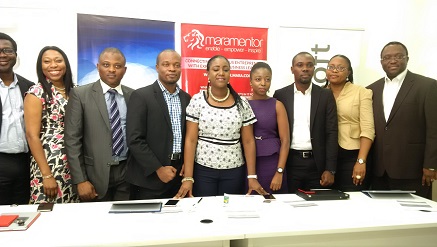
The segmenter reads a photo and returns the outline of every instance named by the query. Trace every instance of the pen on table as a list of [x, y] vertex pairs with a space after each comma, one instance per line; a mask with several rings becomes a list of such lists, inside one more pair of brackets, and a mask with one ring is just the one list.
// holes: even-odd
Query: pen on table
[[201, 202], [203, 198], [204, 197], [200, 198], [197, 202], [198, 203], [194, 203], [193, 206], [195, 206]]

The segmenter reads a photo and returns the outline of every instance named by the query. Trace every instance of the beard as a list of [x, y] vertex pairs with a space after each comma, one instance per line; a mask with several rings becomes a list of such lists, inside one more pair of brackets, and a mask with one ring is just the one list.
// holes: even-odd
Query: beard
[[308, 84], [312, 82], [312, 77], [308, 78], [303, 79], [305, 78], [300, 78], [300, 80], [299, 80], [301, 84]]

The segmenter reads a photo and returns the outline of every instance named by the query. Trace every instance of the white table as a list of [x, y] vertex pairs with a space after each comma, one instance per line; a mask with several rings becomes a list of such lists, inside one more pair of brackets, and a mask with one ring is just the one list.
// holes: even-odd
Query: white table
[[[97, 246], [144, 246], [153, 245], [176, 246], [349, 246], [437, 246], [437, 212], [422, 212], [415, 208], [402, 206], [395, 200], [382, 200], [372, 199], [359, 192], [353, 192], [349, 200], [339, 201], [324, 201], [314, 202], [318, 206], [304, 207], [293, 207], [308, 203], [300, 200], [295, 194], [283, 195], [276, 195], [277, 201], [264, 204], [261, 196], [244, 197], [240, 196], [231, 196], [229, 205], [224, 206], [222, 197], [206, 197], [197, 205], [198, 198], [183, 199], [175, 209], [164, 209], [165, 213], [108, 214], [111, 202], [70, 204], [57, 204], [52, 212], [44, 212], [28, 230], [18, 232], [0, 232], [0, 246]], [[37, 205], [23, 205], [18, 207], [0, 206], [0, 213], [36, 211]], [[409, 201], [424, 202], [437, 211], [437, 203], [415, 196]], [[231, 214], [235, 216], [241, 214], [255, 214], [260, 218], [228, 218]], [[214, 221], [209, 224], [199, 223], [203, 219], [210, 219]]]

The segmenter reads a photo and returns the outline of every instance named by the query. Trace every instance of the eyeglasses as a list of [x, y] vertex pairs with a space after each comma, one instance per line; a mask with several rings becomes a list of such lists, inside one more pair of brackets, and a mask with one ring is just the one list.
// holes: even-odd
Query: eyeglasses
[[347, 67], [337, 66], [337, 67], [330, 65], [328, 67], [327, 65], [327, 70], [333, 71], [336, 70], [340, 72], [342, 72], [348, 69]]
[[14, 49], [10, 48], [3, 48], [1, 49], [0, 50], [0, 55], [2, 52], [6, 55], [13, 55], [15, 53]]
[[404, 55], [398, 54], [399, 55], [389, 56], [385, 56], [380, 60], [386, 62], [393, 60], [392, 59], [396, 60], [394, 61], [399, 61], [407, 57], [408, 56]]

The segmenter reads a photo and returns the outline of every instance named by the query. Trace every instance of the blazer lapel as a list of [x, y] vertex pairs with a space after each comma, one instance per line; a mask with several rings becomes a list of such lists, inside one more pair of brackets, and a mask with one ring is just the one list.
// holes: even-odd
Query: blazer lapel
[[312, 132], [314, 121], [316, 114], [320, 98], [321, 88], [313, 84], [312, 86], [311, 97], [311, 101], [310, 120], [310, 132]]
[[129, 101], [130, 96], [132, 91], [128, 90], [126, 90], [125, 86], [122, 85], [121, 87], [123, 92], [123, 96], [125, 100], [126, 104], [127, 105]]
[[103, 90], [100, 84], [100, 81], [96, 81], [92, 87], [93, 90], [92, 95], [92, 96], [104, 122], [108, 129], [111, 129], [109, 121], [109, 116], [105, 99], [103, 92]]
[[158, 104], [161, 108], [167, 123], [171, 130], [171, 122], [167, 104], [164, 98], [163, 93], [161, 89], [158, 84], [158, 81], [155, 81], [154, 85], [153, 83], [154, 92], [154, 96]]
[[412, 77], [410, 72], [408, 71], [407, 70], [407, 74], [398, 93], [396, 97], [391, 111], [388, 119], [387, 122], [388, 123], [391, 121], [401, 105], [411, 88], [414, 83], [414, 79]]

